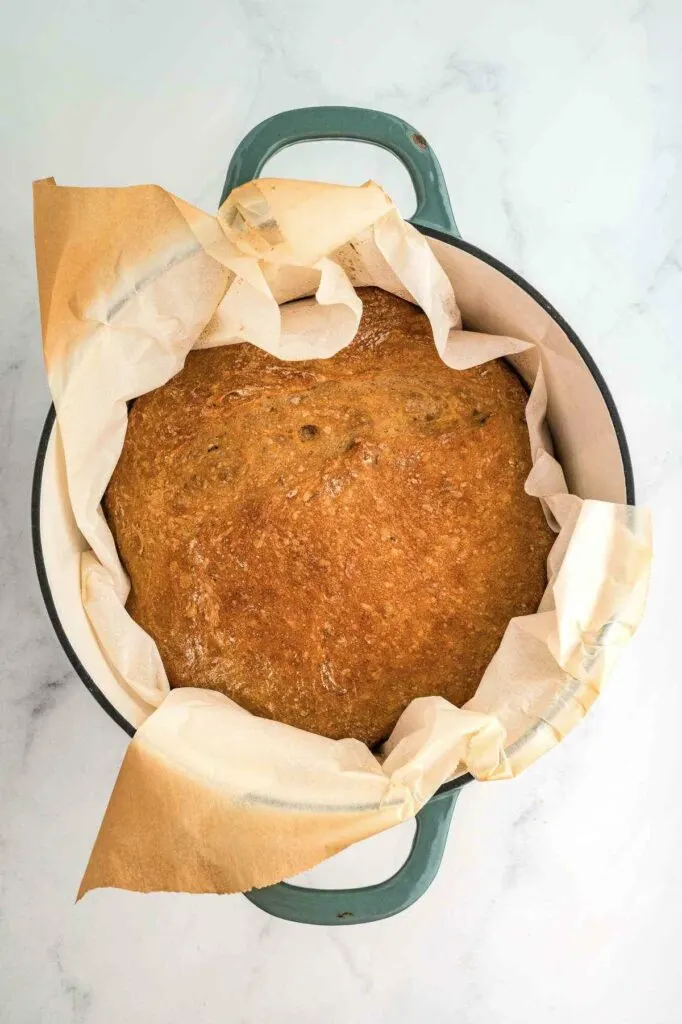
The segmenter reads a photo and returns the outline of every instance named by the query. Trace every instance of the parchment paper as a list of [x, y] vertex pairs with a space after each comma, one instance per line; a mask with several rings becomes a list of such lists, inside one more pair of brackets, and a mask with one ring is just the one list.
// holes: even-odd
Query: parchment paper
[[[82, 555], [82, 598], [95, 634], [119, 684], [148, 703], [150, 714], [128, 749], [79, 893], [104, 885], [145, 890], [232, 892], [266, 885], [304, 870], [348, 845], [414, 815], [444, 781], [467, 770], [483, 781], [513, 777], [553, 746], [583, 717], [643, 613], [651, 552], [649, 517], [645, 510], [570, 496], [545, 423], [548, 395], [542, 350], [526, 340], [464, 331], [452, 286], [424, 238], [401, 218], [384, 192], [373, 182], [359, 188], [263, 179], [236, 190], [213, 218], [155, 186], [114, 189], [60, 189], [51, 178], [34, 185], [36, 245], [45, 360], [63, 444], [69, 497], [76, 522], [91, 549]], [[549, 559], [549, 583], [537, 614], [513, 620], [473, 699], [461, 710], [439, 697], [416, 699], [405, 711], [378, 759], [356, 740], [333, 741], [250, 715], [221, 694], [195, 689], [171, 691], [156, 645], [124, 611], [129, 585], [99, 504], [124, 442], [127, 401], [164, 383], [179, 371], [190, 348], [249, 341], [284, 360], [329, 357], [352, 341], [362, 309], [353, 285], [375, 284], [420, 304], [431, 322], [435, 345], [444, 362], [456, 371], [500, 356], [521, 357], [535, 379], [526, 412], [534, 465], [525, 488], [542, 501], [549, 522], [559, 533]]]

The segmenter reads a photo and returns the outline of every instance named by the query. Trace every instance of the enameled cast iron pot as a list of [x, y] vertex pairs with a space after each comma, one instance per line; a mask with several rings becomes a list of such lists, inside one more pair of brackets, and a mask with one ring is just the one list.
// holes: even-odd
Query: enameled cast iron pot
[[[627, 445], [620, 419], [603, 377], [578, 337], [556, 311], [532, 286], [496, 259], [460, 238], [440, 166], [424, 137], [399, 118], [377, 111], [348, 107], [312, 107], [277, 114], [254, 128], [237, 148], [229, 167], [220, 203], [236, 187], [259, 176], [266, 162], [282, 149], [296, 143], [315, 140], [354, 140], [377, 145], [393, 153], [407, 167], [417, 196], [417, 208], [411, 223], [432, 240], [431, 244], [444, 267], [459, 259], [474, 259], [486, 264], [491, 283], [513, 289], [514, 301], [536, 304], [535, 314], [547, 317], [554, 345], [565, 348], [574, 373], [584, 373], [583, 391], [592, 417], [597, 417], [595, 449], [570, 466], [558, 445], [570, 490], [583, 496], [634, 504], [634, 483]], [[63, 459], [51, 407], [39, 443], [32, 490], [32, 534], [38, 578], [51, 622], [72, 666], [101, 706], [131, 737], [145, 716], [129, 695], [118, 691], [87, 622], [81, 605], [76, 555], [83, 544], [68, 509], [56, 496], [63, 491]], [[414, 842], [405, 864], [391, 878], [366, 888], [319, 890], [282, 883], [247, 893], [247, 898], [267, 912], [289, 920], [326, 925], [362, 923], [386, 918], [408, 907], [424, 893], [436, 875], [442, 857], [452, 813], [461, 788], [472, 779], [468, 775], [442, 786], [417, 816]]]

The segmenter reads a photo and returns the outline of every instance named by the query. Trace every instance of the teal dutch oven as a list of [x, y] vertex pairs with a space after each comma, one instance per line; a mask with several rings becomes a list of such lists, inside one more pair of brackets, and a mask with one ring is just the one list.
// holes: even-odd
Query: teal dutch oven
[[[587, 350], [567, 323], [535, 289], [508, 267], [478, 248], [462, 240], [455, 221], [440, 165], [424, 136], [400, 118], [374, 110], [338, 106], [305, 108], [277, 114], [255, 127], [239, 145], [230, 163], [220, 203], [238, 186], [259, 177], [267, 161], [283, 149], [297, 143], [318, 140], [352, 140], [376, 145], [394, 154], [408, 170], [418, 201], [411, 223], [423, 234], [467, 253], [489, 265], [517, 285], [551, 317], [580, 356], [590, 378], [601, 395], [614, 437], [614, 450], [619, 456], [618, 475], [622, 474], [615, 499], [634, 504], [634, 483], [626, 440], [617, 410], [604, 380]], [[463, 787], [472, 780], [469, 774], [442, 786], [417, 815], [413, 844], [404, 865], [390, 878], [368, 887], [326, 890], [282, 883], [245, 893], [247, 899], [270, 914], [288, 920], [319, 925], [347, 925], [381, 920], [403, 911], [423, 895], [435, 877], [441, 861], [455, 804]], [[54, 501], [55, 481], [60, 472], [54, 408], [50, 408], [39, 443], [32, 490], [32, 533], [36, 568], [47, 611], [58, 638], [78, 676], [108, 714], [131, 736], [135, 733], [135, 715], [108, 694], [96, 676], [96, 653], [80, 628], [72, 594], [70, 605], [61, 592], [60, 568], [77, 546], [73, 533], [55, 538], [51, 529], [46, 529]]]

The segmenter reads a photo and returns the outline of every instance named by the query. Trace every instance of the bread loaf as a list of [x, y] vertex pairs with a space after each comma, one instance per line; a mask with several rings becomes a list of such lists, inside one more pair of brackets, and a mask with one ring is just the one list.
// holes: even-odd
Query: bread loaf
[[531, 468], [523, 384], [504, 363], [496, 360], [463, 372], [450, 370], [436, 354], [427, 317], [410, 304], [378, 289], [359, 289], [365, 307], [358, 334], [349, 347], [330, 360], [282, 362], [245, 343], [189, 353], [183, 370], [161, 388], [137, 399], [131, 407], [123, 452], [105, 494], [104, 510], [132, 585], [127, 610], [157, 642], [171, 685], [205, 687], [222, 691], [249, 711], [333, 738], [352, 736], [373, 745], [384, 739], [413, 697], [438, 694], [460, 706], [473, 695], [511, 617], [535, 612], [546, 582], [545, 561], [553, 539], [538, 501], [524, 494], [524, 482]]

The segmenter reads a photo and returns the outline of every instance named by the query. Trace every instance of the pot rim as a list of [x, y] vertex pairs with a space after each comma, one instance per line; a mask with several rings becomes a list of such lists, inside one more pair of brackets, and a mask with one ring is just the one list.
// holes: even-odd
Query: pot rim
[[[614, 428], [623, 466], [627, 504], [635, 505], [635, 489], [631, 458], [623, 426], [616, 405], [605, 380], [589, 352], [576, 333], [547, 299], [521, 276], [502, 262], [476, 246], [446, 232], [415, 225], [423, 234], [460, 249], [481, 260], [503, 274], [535, 300], [553, 319], [578, 351], [594, 380], [606, 405]], [[82, 664], [63, 627], [54, 602], [45, 565], [41, 538], [40, 513], [43, 469], [48, 445], [56, 418], [55, 406], [51, 404], [40, 437], [34, 469], [31, 494], [31, 531], [34, 557], [39, 584], [48, 615], [59, 641], [73, 668], [90, 693], [116, 724], [132, 737], [136, 731], [104, 695]], [[431, 799], [437, 798], [474, 780], [469, 773], [442, 785]]]

